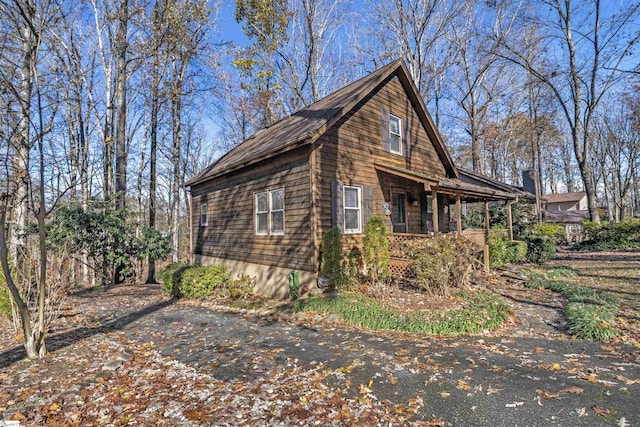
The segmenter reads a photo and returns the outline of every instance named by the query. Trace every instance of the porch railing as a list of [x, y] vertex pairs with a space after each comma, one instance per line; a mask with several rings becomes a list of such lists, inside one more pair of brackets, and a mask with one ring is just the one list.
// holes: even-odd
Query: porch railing
[[[410, 243], [435, 237], [431, 234], [394, 233], [388, 236], [391, 260], [390, 258], [389, 271], [392, 276], [404, 278], [413, 278], [414, 274], [411, 268], [412, 259], [406, 249]], [[466, 229], [462, 231], [462, 237], [476, 243], [480, 248], [484, 248], [486, 241], [486, 231], [483, 229]], [[489, 234], [507, 235], [508, 231], [504, 230], [492, 229]], [[453, 237], [457, 237], [457, 233], [447, 233], [440, 236], [455, 238]]]

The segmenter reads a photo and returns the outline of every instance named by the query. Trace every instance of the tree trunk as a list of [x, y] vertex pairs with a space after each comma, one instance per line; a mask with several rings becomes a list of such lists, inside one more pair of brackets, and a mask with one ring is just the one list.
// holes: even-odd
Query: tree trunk
[[171, 204], [172, 218], [172, 245], [173, 249], [172, 256], [172, 261], [175, 263], [179, 261], [179, 229], [180, 217], [179, 213], [180, 207], [180, 182], [181, 126], [181, 115], [182, 85], [181, 76], [175, 83], [171, 101], [171, 105], [173, 128], [173, 154], [172, 152], [173, 165], [172, 206]]
[[116, 37], [116, 68], [117, 81], [116, 84], [116, 130], [115, 153], [115, 205], [116, 209], [124, 209], [126, 204], [126, 189], [127, 175], [126, 166], [127, 160], [126, 145], [127, 101], [126, 93], [127, 73], [126, 67], [127, 63], [127, 35], [128, 13], [128, 0], [120, 0], [119, 17], [119, 25]]
[[[150, 165], [149, 196], [149, 210], [148, 227], [155, 231], [156, 209], [156, 182], [157, 174], [156, 170], [157, 152], [157, 131], [158, 125], [159, 97], [159, 63], [158, 52], [154, 52], [152, 98], [150, 132]], [[150, 256], [148, 259], [148, 272], [146, 282], [148, 284], [156, 283], [155, 272], [155, 260]]]
[[17, 269], [21, 270], [26, 250], [26, 238], [23, 232], [27, 227], [29, 207], [28, 196], [30, 189], [30, 179], [29, 175], [31, 142], [30, 137], [31, 100], [33, 89], [33, 72], [37, 46], [37, 42], [30, 23], [34, 23], [36, 7], [35, 0], [26, 0], [23, 6], [24, 20], [22, 32], [22, 54], [20, 66], [21, 77], [19, 91], [20, 116], [16, 141], [15, 154], [12, 162], [16, 179], [16, 186], [14, 196], [14, 204], [13, 221], [15, 225], [12, 230], [11, 237], [11, 255]]

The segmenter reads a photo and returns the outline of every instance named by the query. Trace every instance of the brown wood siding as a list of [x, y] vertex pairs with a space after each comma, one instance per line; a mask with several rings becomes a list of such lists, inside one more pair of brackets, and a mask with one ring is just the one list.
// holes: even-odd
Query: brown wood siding
[[[314, 153], [316, 194], [315, 194], [317, 226], [316, 231], [316, 242], [320, 242], [323, 234], [331, 228], [331, 182], [337, 180], [347, 185], [372, 186], [374, 198], [373, 214], [385, 218], [387, 224], [388, 232], [392, 231], [391, 218], [383, 213], [383, 202], [390, 202], [389, 186], [400, 187], [406, 186], [406, 194], [411, 194], [411, 198], [418, 201], [417, 206], [407, 203], [408, 223], [408, 233], [419, 233], [421, 221], [420, 208], [420, 192], [425, 190], [420, 184], [407, 180], [399, 180], [375, 169], [374, 163], [410, 169], [434, 177], [446, 177], [445, 169], [402, 86], [397, 77], [393, 76], [360, 102], [357, 106], [316, 141]], [[403, 127], [408, 121], [411, 125], [411, 158], [382, 151], [381, 111], [384, 107], [391, 114], [402, 118]], [[357, 250], [361, 248], [364, 232], [364, 223], [362, 235], [344, 235], [345, 250]]]
[[[246, 169], [195, 185], [191, 188], [193, 211], [194, 254], [222, 258], [279, 267], [312, 271], [311, 261], [313, 254], [311, 239], [310, 206], [310, 179], [308, 157], [309, 152], [306, 147], [268, 160]], [[255, 235], [254, 211], [254, 193], [284, 187], [285, 235], [260, 236]], [[207, 202], [208, 226], [199, 226], [200, 205]]]

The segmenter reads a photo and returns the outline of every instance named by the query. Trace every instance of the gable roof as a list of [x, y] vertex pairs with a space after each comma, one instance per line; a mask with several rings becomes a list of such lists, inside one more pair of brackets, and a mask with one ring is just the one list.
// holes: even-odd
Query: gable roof
[[568, 193], [558, 193], [545, 195], [544, 197], [548, 203], [576, 202], [581, 200], [586, 197], [586, 192], [570, 192]]
[[457, 172], [453, 163], [417, 89], [410, 76], [403, 60], [399, 59], [348, 85], [303, 109], [288, 116], [257, 132], [190, 179], [183, 185], [190, 186], [244, 167], [313, 142], [352, 109], [362, 100], [384, 84], [394, 75], [398, 77], [432, 143], [439, 157], [450, 176], [457, 177]]

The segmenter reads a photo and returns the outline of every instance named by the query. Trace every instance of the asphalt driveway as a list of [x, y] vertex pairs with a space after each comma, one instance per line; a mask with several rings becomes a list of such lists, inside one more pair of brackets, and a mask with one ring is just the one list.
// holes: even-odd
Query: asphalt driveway
[[590, 426], [607, 425], [640, 426], [640, 349], [631, 344], [621, 343], [613, 345], [573, 339], [539, 339], [516, 337], [458, 337], [452, 338], [412, 336], [393, 333], [373, 333], [334, 325], [294, 322], [276, 317], [239, 314], [181, 303], [166, 306], [125, 325], [122, 330], [129, 341], [150, 344], [164, 357], [177, 360], [220, 380], [242, 379], [258, 381], [275, 368], [285, 364], [324, 370], [326, 386], [343, 387], [348, 397], [371, 393], [379, 400], [391, 403], [414, 402], [415, 408], [414, 421], [439, 419], [448, 425], [465, 426]]

